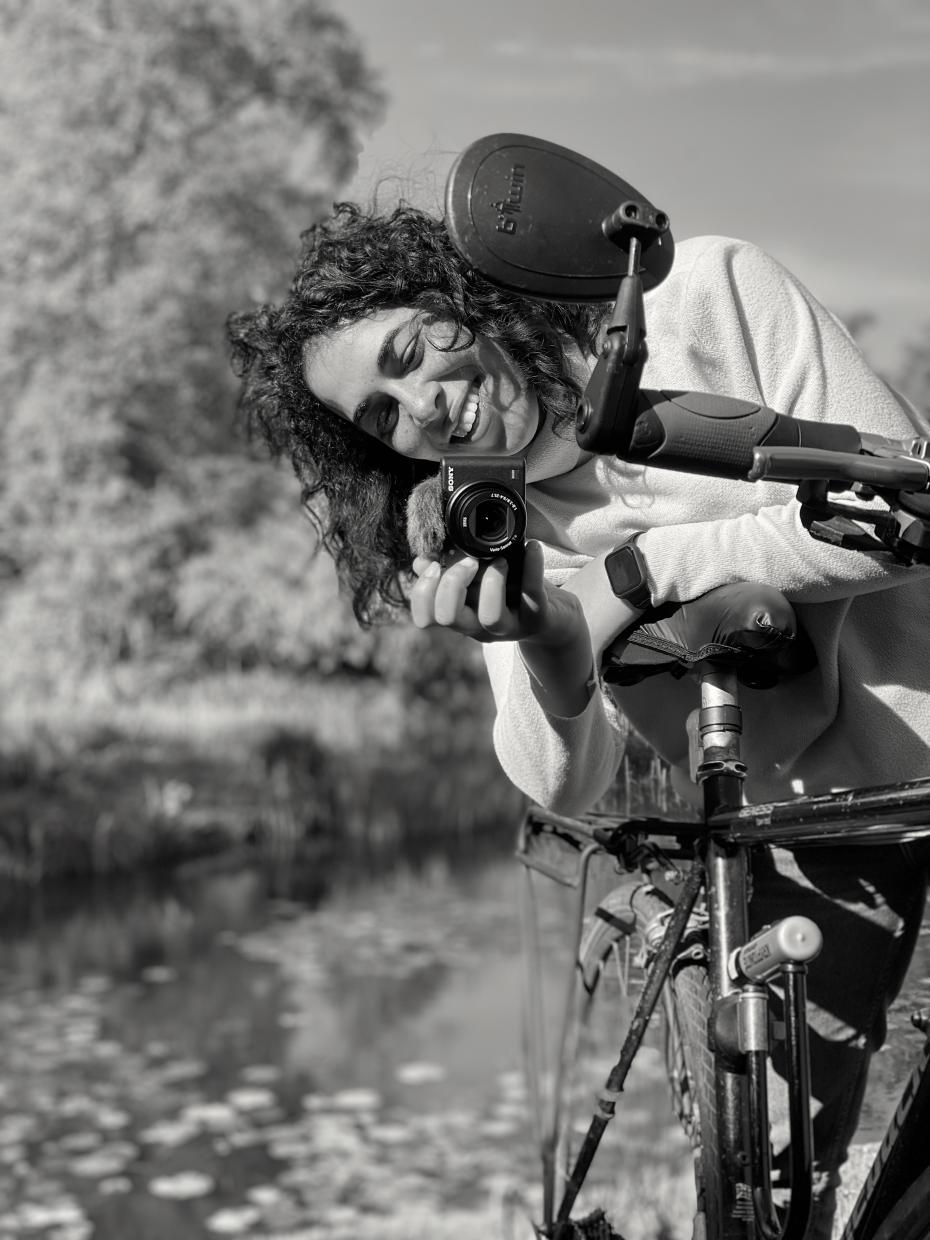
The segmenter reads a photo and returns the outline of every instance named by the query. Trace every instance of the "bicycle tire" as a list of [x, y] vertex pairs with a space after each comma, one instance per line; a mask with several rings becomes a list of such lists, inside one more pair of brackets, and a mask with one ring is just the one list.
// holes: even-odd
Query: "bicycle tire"
[[872, 1240], [930, 1240], [930, 1168], [926, 1168], [918, 1177], [875, 1231]]
[[[687, 949], [677, 962], [662, 994], [664, 1058], [675, 1112], [692, 1145], [696, 1193], [695, 1236], [715, 1234], [708, 1223], [719, 1215], [718, 1156], [713, 1060], [707, 1034], [711, 1005], [711, 993], [704, 952]], [[647, 941], [654, 936], [654, 926], [669, 913], [670, 904], [652, 888], [640, 887], [632, 898], [629, 888], [615, 889], [602, 898], [579, 947], [578, 962], [583, 991], [582, 1018], [588, 1018], [607, 963], [621, 939]]]
[[708, 1030], [712, 1000], [711, 987], [706, 962], [687, 962], [679, 968], [670, 984], [675, 995], [673, 1007], [680, 1025], [686, 1077], [691, 1093], [691, 1103], [694, 1113], [694, 1131], [691, 1137], [694, 1153], [698, 1204], [697, 1215], [704, 1214], [704, 1234], [712, 1236], [718, 1234], [721, 1211], [719, 1172], [720, 1161], [713, 1054], [709, 1043]]

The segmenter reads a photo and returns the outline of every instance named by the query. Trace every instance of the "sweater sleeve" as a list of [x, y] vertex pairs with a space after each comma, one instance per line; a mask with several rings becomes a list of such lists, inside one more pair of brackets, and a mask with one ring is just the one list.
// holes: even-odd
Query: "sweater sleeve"
[[[849, 334], [779, 263], [751, 244], [720, 239], [692, 269], [681, 298], [680, 329], [693, 374], [700, 377], [706, 390], [758, 400], [781, 413], [814, 421], [854, 423], [857, 429], [896, 438], [927, 432], [913, 421], [903, 401], [872, 371]], [[817, 541], [803, 527], [793, 489], [780, 484], [737, 484], [707, 479], [707, 501], [687, 525], [654, 526], [638, 536], [656, 602], [688, 600], [736, 579], [766, 581], [797, 602], [823, 602], [898, 585], [930, 573], [930, 566], [909, 568], [872, 555]], [[730, 515], [711, 516], [714, 505]]]
[[493, 736], [496, 754], [507, 777], [533, 800], [557, 812], [569, 814], [588, 810], [607, 790], [615, 776], [624, 751], [628, 727], [607, 695], [596, 689], [582, 714], [568, 718], [550, 715], [538, 704], [516, 643], [489, 643], [482, 646], [497, 710]]

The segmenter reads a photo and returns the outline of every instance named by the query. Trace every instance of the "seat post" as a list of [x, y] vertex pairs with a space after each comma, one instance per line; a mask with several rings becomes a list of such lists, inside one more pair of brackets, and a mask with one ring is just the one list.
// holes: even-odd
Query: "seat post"
[[701, 703], [696, 722], [698, 750], [694, 776], [702, 788], [705, 818], [719, 810], [738, 808], [743, 802], [743, 785], [747, 769], [741, 758], [742, 713], [739, 702], [737, 673], [729, 668], [711, 667], [700, 674]]

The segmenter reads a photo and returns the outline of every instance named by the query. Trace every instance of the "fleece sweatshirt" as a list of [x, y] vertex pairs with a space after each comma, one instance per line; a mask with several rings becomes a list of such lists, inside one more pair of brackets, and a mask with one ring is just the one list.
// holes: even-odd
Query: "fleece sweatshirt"
[[[528, 533], [544, 544], [547, 578], [558, 585], [592, 557], [638, 534], [654, 603], [691, 600], [722, 584], [754, 579], [778, 587], [790, 600], [817, 653], [817, 668], [774, 689], [742, 691], [748, 796], [763, 801], [930, 775], [930, 568], [900, 566], [877, 556], [816, 541], [802, 526], [792, 485], [733, 481], [655, 468], [581, 452], [571, 435], [543, 428], [527, 452]], [[646, 389], [690, 389], [760, 401], [779, 412], [814, 421], [841, 422], [897, 439], [925, 432], [914, 411], [872, 371], [848, 333], [788, 271], [754, 245], [726, 238], [706, 237], [680, 243], [670, 275], [645, 298], [649, 357], [641, 382]], [[509, 778], [534, 800], [566, 814], [590, 808], [614, 780], [630, 724], [687, 779], [685, 719], [698, 700], [695, 682], [661, 676], [632, 687], [595, 692], [583, 713], [571, 718], [552, 716], [540, 707], [515, 642], [483, 646], [497, 709], [493, 743]]]

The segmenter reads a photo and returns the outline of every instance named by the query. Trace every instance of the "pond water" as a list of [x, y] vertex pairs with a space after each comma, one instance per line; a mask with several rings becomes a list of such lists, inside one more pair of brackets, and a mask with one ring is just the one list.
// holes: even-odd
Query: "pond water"
[[[326, 868], [307, 866], [286, 886], [259, 868], [190, 869], [161, 884], [126, 881], [77, 891], [35, 893], [19, 908], [7, 905], [0, 977], [0, 1240], [40, 1235], [62, 1240], [192, 1240], [219, 1235], [331, 1240], [347, 1237], [528, 1237], [519, 1201], [537, 1206], [533, 1126], [522, 1070], [519, 868], [504, 841]], [[666, 1100], [658, 1049], [645, 1047], [624, 1103], [626, 1118], [608, 1131], [635, 1190], [623, 1207], [629, 1238], [686, 1235], [687, 1152]], [[905, 1031], [904, 1006], [894, 1017], [892, 1048], [879, 1057], [863, 1135], [875, 1136], [916, 1035]], [[556, 895], [543, 909], [549, 993], [557, 993], [567, 905]], [[923, 935], [907, 1004], [930, 997], [930, 937]]]

